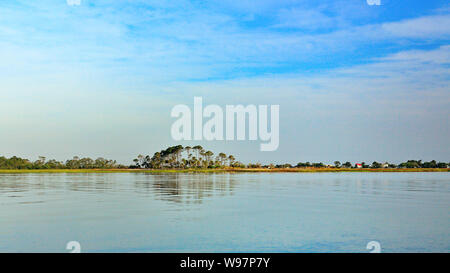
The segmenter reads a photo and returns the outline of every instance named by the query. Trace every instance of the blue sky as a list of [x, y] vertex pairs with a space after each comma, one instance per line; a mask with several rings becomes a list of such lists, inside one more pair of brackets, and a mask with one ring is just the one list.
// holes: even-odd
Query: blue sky
[[[259, 153], [258, 142], [210, 142], [198, 143], [210, 149], [234, 154], [243, 161], [279, 162], [318, 161], [399, 161], [416, 158], [448, 161], [450, 132], [449, 122], [450, 6], [447, 1], [415, 1], [381, 0], [381, 6], [369, 6], [365, 0], [329, 1], [231, 1], [105, 1], [81, 0], [79, 5], [68, 5], [65, 0], [48, 1], [1, 1], [0, 6], [0, 89], [0, 153], [34, 158], [41, 155], [61, 160], [73, 156], [107, 156], [128, 163], [138, 153], [151, 154], [167, 145], [177, 144], [170, 138], [170, 109], [178, 103], [193, 104], [193, 96], [203, 96], [205, 104], [280, 104], [280, 149], [275, 153]], [[185, 145], [196, 143], [180, 142]]]

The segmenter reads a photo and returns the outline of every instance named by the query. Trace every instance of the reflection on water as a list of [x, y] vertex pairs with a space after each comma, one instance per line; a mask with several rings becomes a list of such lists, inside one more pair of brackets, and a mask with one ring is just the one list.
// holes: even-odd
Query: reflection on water
[[[133, 190], [139, 194], [144, 194], [153, 195], [158, 199], [178, 203], [201, 203], [204, 198], [215, 196], [221, 196], [232, 195], [234, 186], [237, 182], [236, 177], [229, 174], [214, 175], [204, 174], [184, 174], [180, 173], [158, 174], [148, 174], [144, 173], [128, 174], [102, 174], [90, 173], [78, 174], [68, 173], [66, 174], [12, 174], [0, 175], [0, 193], [10, 193], [9, 197], [21, 197], [21, 195], [14, 195], [13, 193], [36, 191], [36, 194], [61, 190], [88, 192], [126, 191]], [[128, 183], [124, 184], [122, 180], [123, 176], [132, 177], [132, 184]]]
[[388, 252], [405, 251], [422, 252], [437, 251], [450, 252], [450, 195], [449, 190], [450, 176], [446, 173], [313, 173], [191, 174], [181, 173], [159, 174], [129, 173], [80, 174], [68, 173], [64, 174], [0, 174], [0, 251], [64, 252], [65, 242], [73, 240], [81, 241], [83, 251], [102, 252], [235, 251], [270, 252], [366, 252], [365, 245], [372, 240], [380, 241], [383, 250]]
[[223, 196], [232, 194], [234, 185], [237, 181], [228, 174], [218, 176], [203, 174], [182, 174], [177, 173], [173, 174], [158, 175], [146, 174], [150, 179], [144, 179], [135, 182], [135, 186], [139, 193], [140, 192], [146, 191], [147, 193], [154, 192], [156, 197], [160, 199], [177, 203], [201, 203], [204, 198], [208, 198], [214, 196]]

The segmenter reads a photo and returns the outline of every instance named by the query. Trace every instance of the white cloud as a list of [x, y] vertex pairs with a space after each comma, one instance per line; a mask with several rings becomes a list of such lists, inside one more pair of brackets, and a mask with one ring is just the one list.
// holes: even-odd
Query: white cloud
[[67, 5], [72, 6], [77, 6], [81, 5], [81, 0], [66, 0], [67, 4]]
[[381, 5], [381, 1], [379, 0], [367, 0], [367, 4], [370, 5]]
[[427, 16], [395, 22], [385, 23], [381, 25], [381, 30], [387, 34], [398, 37], [407, 38], [413, 38], [424, 39], [435, 38], [446, 39], [450, 38], [450, 15], [435, 15], [433, 16]]
[[304, 29], [318, 29], [326, 27], [334, 27], [336, 24], [336, 19], [325, 15], [321, 11], [313, 9], [308, 10], [306, 9], [301, 9], [295, 8], [293, 9], [284, 9], [279, 12], [277, 16], [279, 23], [274, 26], [277, 27], [297, 28]]
[[446, 65], [450, 65], [450, 45], [446, 45], [434, 50], [412, 50], [399, 52], [388, 56], [380, 59], [382, 60], [393, 61], [414, 62], [418, 64], [431, 63]]

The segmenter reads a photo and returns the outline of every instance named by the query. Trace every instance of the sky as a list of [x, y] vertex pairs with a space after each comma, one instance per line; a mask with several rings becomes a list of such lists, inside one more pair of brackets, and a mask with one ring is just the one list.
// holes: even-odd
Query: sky
[[[170, 145], [200, 145], [217, 153], [221, 151], [233, 155], [242, 162], [280, 163], [315, 162], [401, 162], [411, 159], [450, 161], [450, 6], [447, 1], [381, 0], [379, 5], [369, 5], [366, 0], [305, 1], [299, 0], [144, 1], [62, 0], [20, 1], [0, 1], [0, 155], [35, 159], [39, 156], [64, 160], [73, 156], [108, 157], [129, 165], [138, 154], [152, 154]], [[271, 152], [260, 152], [259, 141], [173, 141], [169, 130], [175, 119], [170, 116], [171, 110], [177, 103], [192, 106], [195, 96], [202, 96], [204, 105], [280, 105], [280, 142], [278, 150]]]

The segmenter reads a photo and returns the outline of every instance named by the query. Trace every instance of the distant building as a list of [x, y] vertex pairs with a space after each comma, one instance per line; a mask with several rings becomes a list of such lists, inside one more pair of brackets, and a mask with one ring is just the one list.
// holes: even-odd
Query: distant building
[[356, 163], [355, 166], [357, 168], [362, 168], [363, 167], [361, 163]]
[[380, 166], [383, 168], [388, 168], [389, 166], [389, 164], [387, 163], [385, 163]]

